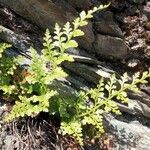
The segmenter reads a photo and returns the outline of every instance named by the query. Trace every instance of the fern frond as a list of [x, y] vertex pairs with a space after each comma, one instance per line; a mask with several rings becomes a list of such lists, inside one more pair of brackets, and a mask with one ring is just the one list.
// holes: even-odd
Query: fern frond
[[11, 47], [11, 45], [9, 44], [4, 43], [0, 43], [0, 91], [1, 89], [4, 93], [4, 95], [8, 95], [7, 96], [11, 94], [12, 94], [13, 90], [14, 92], [15, 86], [11, 84], [12, 77], [14, 73], [15, 68], [16, 70], [17, 64], [16, 59], [12, 57], [6, 57], [6, 55], [2, 53], [6, 50], [6, 49]]
[[81, 145], [83, 146], [83, 138], [82, 131], [81, 122], [75, 121], [70, 122], [69, 123], [63, 122], [61, 123], [60, 132], [61, 133], [64, 135], [68, 134], [74, 136], [72, 137], [76, 137], [75, 138], [80, 144]]
[[53, 49], [54, 47], [53, 42], [49, 29], [46, 29], [45, 35], [43, 39], [44, 40], [43, 47], [44, 45], [44, 50], [43, 48], [42, 52], [44, 56], [49, 55], [49, 54]]
[[4, 43], [0, 43], [0, 59], [2, 56], [2, 54], [6, 49], [11, 47], [11, 45], [9, 44]]
[[29, 97], [23, 96], [19, 96], [19, 100], [17, 100], [15, 105], [13, 107], [10, 113], [10, 114], [5, 117], [5, 121], [7, 121], [7, 122], [19, 117], [30, 116], [34, 116], [40, 113], [41, 112], [48, 112], [49, 110], [49, 99], [55, 95], [56, 95], [57, 92], [55, 91], [50, 91], [43, 95], [38, 96], [34, 96], [36, 95]]

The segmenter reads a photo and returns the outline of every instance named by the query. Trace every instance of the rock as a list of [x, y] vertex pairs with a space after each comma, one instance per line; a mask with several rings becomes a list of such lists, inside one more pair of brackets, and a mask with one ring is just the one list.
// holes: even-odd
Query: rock
[[146, 6], [144, 6], [144, 10], [143, 11], [145, 15], [146, 15], [149, 20], [150, 20], [150, 2], [147, 2]]
[[98, 20], [95, 24], [96, 31], [97, 31], [102, 34], [110, 35], [111, 36], [123, 38], [123, 34], [121, 30], [117, 24], [116, 24], [114, 20], [113, 15], [110, 11], [108, 11], [101, 13], [99, 16], [99, 22]]
[[82, 10], [86, 10], [90, 8], [91, 4], [92, 5], [90, 0], [64, 0], [75, 8]]
[[73, 19], [73, 15], [72, 14], [68, 12], [64, 12], [60, 7], [58, 7], [53, 3], [51, 1], [49, 2], [45, 0], [41, 2], [40, 0], [34, 1], [36, 0], [30, 0], [28, 3], [24, 0], [16, 0], [12, 1], [8, 0], [0, 0], [1, 4], [2, 4], [5, 6], [7, 6], [21, 16], [31, 21], [36, 24], [42, 28], [48, 28], [53, 29], [55, 23], [57, 22], [62, 25], [65, 22], [71, 19]]
[[137, 4], [141, 4], [144, 3], [145, 0], [129, 0]]
[[150, 30], [150, 21], [148, 21], [147, 23], [146, 21], [145, 28], [148, 30]]
[[[140, 89], [144, 92], [148, 94], [150, 97], [150, 86], [149, 86], [142, 84], [141, 86], [140, 84]], [[150, 101], [149, 102], [150, 104]], [[150, 106], [150, 105], [149, 104], [149, 106]]]
[[127, 63], [128, 67], [133, 68], [137, 67], [138, 65], [139, 67], [140, 62], [141, 64], [140, 60], [136, 59], [131, 59], [127, 61]]
[[63, 63], [63, 66], [68, 70], [74, 74], [75, 74], [81, 77], [90, 83], [97, 84], [98, 84], [100, 79], [103, 77], [104, 77], [105, 81], [109, 81], [108, 80], [113, 73], [114, 73], [116, 72], [112, 70], [107, 68], [107, 65], [105, 69], [105, 67], [89, 66], [85, 64], [76, 62], [72, 63]]
[[67, 50], [67, 54], [68, 53], [72, 55], [82, 56], [86, 57], [90, 57], [94, 59], [95, 59], [95, 57], [87, 52], [83, 49], [75, 48], [70, 48]]
[[127, 1], [123, 0], [117, 1], [119, 0], [113, 0], [112, 4], [111, 5], [113, 9], [116, 9], [114, 10], [120, 12], [123, 11], [127, 6], [128, 8], [128, 4]]
[[136, 122], [134, 121], [124, 122], [120, 120], [116, 119], [110, 115], [106, 115], [105, 118], [105, 124], [109, 132], [112, 134], [116, 137], [116, 141], [114, 141], [115, 146], [116, 145], [113, 150], [126, 149], [131, 150], [149, 150], [150, 144], [150, 128], [144, 126], [137, 121]]
[[83, 37], [79, 37], [77, 38], [77, 42], [78, 42], [80, 47], [85, 49], [85, 50], [90, 52], [94, 52], [93, 49], [93, 43], [95, 39], [95, 34], [94, 36], [92, 24], [91, 22], [88, 22], [88, 25], [85, 27], [80, 28], [85, 32], [83, 33], [85, 33]]
[[96, 59], [97, 58], [94, 59], [90, 57], [86, 57], [82, 56], [72, 55], [74, 59], [75, 62], [77, 62], [89, 64], [97, 65], [101, 65], [104, 64]]
[[129, 16], [133, 16], [137, 14], [139, 12], [138, 7], [139, 6], [133, 5], [129, 5], [125, 11], [125, 13]]
[[122, 59], [126, 57], [128, 52], [128, 48], [124, 41], [122, 39], [115, 37], [107, 36], [99, 34], [98, 33], [97, 38], [94, 44], [95, 49], [95, 53], [96, 53], [101, 56], [103, 56], [107, 58], [111, 58], [112, 57], [118, 59]]
[[66, 0], [50, 0], [61, 9], [66, 10], [71, 13], [74, 14], [78, 15], [76, 14], [78, 14], [77, 10], [73, 7], [74, 6], [70, 4], [72, 3], [70, 3]]
[[[66, 11], [65, 7], [58, 7], [60, 6], [55, 4], [51, 1], [43, 0], [31, 0], [27, 2], [25, 1], [27, 0], [0, 0], [0, 3], [3, 5], [8, 7], [24, 18], [25, 18], [38, 26], [44, 30], [47, 28], [49, 28], [52, 33], [54, 29], [54, 26], [56, 22], [62, 26], [63, 25], [68, 21], [71, 21], [77, 17], [78, 12], [74, 13], [73, 12], [75, 11], [68, 12], [70, 11]], [[88, 50], [92, 50], [92, 44], [95, 38], [94, 35], [92, 28], [92, 24], [90, 23], [85, 27], [83, 29], [85, 33], [85, 36], [79, 39], [79, 42], [80, 46]]]
[[[128, 91], [128, 95], [129, 99], [134, 99], [135, 100], [143, 103], [150, 107], [149, 95], [148, 95], [144, 92], [137, 93], [129, 92]], [[147, 88], [147, 90], [150, 89], [150, 88]], [[140, 86], [140, 88], [141, 88], [141, 87]]]
[[130, 100], [129, 99], [128, 108], [129, 109], [133, 112], [133, 116], [134, 114], [138, 116], [139, 115], [146, 116], [144, 117], [150, 118], [150, 107], [148, 105], [136, 100], [132, 100], [134, 99]]
[[25, 38], [21, 35], [17, 34], [11, 30], [9, 30], [9, 29], [2, 26], [0, 26], [0, 30], [3, 32], [0, 32], [0, 38], [1, 40], [11, 44], [16, 48], [19, 49], [19, 52], [23, 52], [25, 54], [30, 47], [31, 46], [33, 46], [32, 43], [29, 43], [26, 38]]

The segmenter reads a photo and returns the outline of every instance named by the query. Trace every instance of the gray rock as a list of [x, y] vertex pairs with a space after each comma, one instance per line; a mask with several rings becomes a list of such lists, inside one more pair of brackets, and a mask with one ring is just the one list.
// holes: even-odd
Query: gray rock
[[102, 34], [110, 35], [111, 36], [123, 38], [123, 34], [121, 30], [117, 24], [115, 23], [112, 12], [108, 11], [101, 13], [100, 17], [99, 18], [99, 22], [98, 20], [95, 24], [95, 27], [96, 31], [97, 31]]
[[89, 66], [85, 65], [87, 64], [77, 63], [79, 62], [76, 62], [72, 63], [64, 63], [63, 65], [66, 69], [84, 79], [89, 83], [98, 84], [100, 79], [103, 77], [106, 80], [104, 81], [108, 81], [109, 77], [110, 79], [111, 74], [116, 73], [111, 70], [104, 67], [102, 67], [98, 66], [100, 67], [95, 66], [97, 67], [91, 66], [93, 67]]
[[95, 50], [95, 51], [98, 55], [103, 56], [107, 58], [111, 58], [112, 57], [118, 59], [122, 59], [126, 57], [128, 52], [128, 48], [124, 41], [122, 39], [115, 37], [107, 36], [99, 34], [98, 33], [97, 38], [94, 44]]
[[64, 0], [66, 1], [71, 5], [76, 8], [80, 9], [85, 10], [90, 8], [91, 4], [90, 0]]
[[17, 34], [11, 30], [8, 30], [10, 29], [4, 27], [0, 25], [0, 29], [2, 32], [0, 34], [0, 38], [1, 40], [11, 44], [13, 44], [14, 47], [20, 50], [19, 52], [23, 52], [23, 53], [27, 52], [27, 50], [31, 47], [29, 46], [33, 46], [32, 44], [27, 41], [27, 39], [22, 36], [23, 35]]
[[144, 126], [138, 122], [133, 121], [128, 123], [121, 121], [109, 115], [106, 115], [105, 120], [105, 124], [110, 133], [114, 135], [117, 139], [115, 143], [116, 147], [116, 148], [113, 149], [116, 150], [125, 149], [130, 150], [149, 150], [150, 144], [150, 128]]
[[98, 32], [103, 34], [108, 35], [115, 37], [123, 38], [123, 34], [121, 30], [115, 22], [111, 21], [102, 20], [100, 21], [95, 23], [96, 29]]
[[[68, 11], [66, 11], [66, 7], [61, 6], [57, 5], [51, 1], [45, 0], [44, 1], [38, 0], [31, 0], [27, 2], [26, 0], [0, 0], [0, 2], [3, 6], [8, 7], [24, 18], [30, 21], [38, 26], [42, 29], [44, 30], [48, 27], [53, 34], [54, 28], [54, 26], [56, 22], [62, 26], [66, 23], [66, 22], [71, 21], [77, 17], [78, 17], [78, 12], [70, 11], [72, 12]], [[84, 33], [85, 31], [85, 36], [80, 38], [79, 37], [78, 43], [79, 41], [80, 46], [88, 50], [92, 50], [92, 44], [94, 41], [95, 37], [93, 32], [92, 23], [88, 22], [90, 23], [85, 27], [83, 29]], [[68, 10], [69, 4], [67, 7], [67, 10]]]
[[145, 15], [146, 15], [149, 20], [150, 20], [150, 2], [147, 2], [146, 6], [144, 6], [144, 10], [143, 11]]
[[147, 30], [150, 30], [150, 21], [148, 22], [146, 22], [145, 27]]
[[128, 0], [131, 2], [138, 4], [142, 4], [145, 0]]

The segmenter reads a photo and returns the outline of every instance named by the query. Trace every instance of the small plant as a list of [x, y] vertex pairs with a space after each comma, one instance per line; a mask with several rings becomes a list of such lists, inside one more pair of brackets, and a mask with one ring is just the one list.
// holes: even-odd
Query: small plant
[[[126, 72], [124, 75], [120, 78], [122, 79], [117, 79], [115, 75], [111, 76], [109, 81], [105, 84], [103, 79], [102, 78], [97, 86], [97, 88], [91, 89], [85, 92], [80, 92], [78, 99], [75, 101], [70, 103], [70, 106], [68, 100], [68, 104], [74, 111], [74, 115], [68, 119], [68, 122], [65, 120], [67, 120], [66, 116], [68, 116], [69, 115], [63, 113], [62, 118], [64, 118], [64, 121], [62, 121], [61, 126], [61, 132], [64, 134], [69, 134], [74, 136], [79, 141], [82, 146], [83, 142], [83, 137], [82, 130], [84, 126], [88, 125], [92, 125], [92, 127], [96, 129], [95, 137], [97, 134], [98, 136], [104, 132], [103, 125], [103, 114], [105, 113], [109, 113], [111, 112], [120, 115], [121, 113], [115, 101], [120, 101], [123, 103], [128, 103], [127, 93], [127, 90], [130, 90], [134, 92], [138, 92], [138, 87], [136, 86], [140, 83], [145, 84], [143, 83], [147, 83], [146, 79], [150, 78], [150, 68], [149, 71], [143, 73], [142, 77], [140, 77], [140, 73], [136, 73], [132, 78], [132, 81], [129, 82], [129, 78]], [[62, 112], [61, 110], [60, 115]]]
[[96, 88], [86, 91], [80, 91], [77, 97], [64, 98], [58, 93], [57, 89], [52, 88], [52, 84], [59, 78], [65, 78], [67, 75], [61, 67], [61, 63], [65, 61], [73, 62], [73, 57], [65, 52], [69, 48], [77, 47], [78, 43], [72, 38], [85, 35], [83, 34], [85, 33], [78, 28], [87, 25], [87, 19], [92, 18], [94, 12], [108, 7], [108, 5], [104, 6], [101, 5], [100, 7], [96, 7], [92, 10], [89, 10], [87, 13], [84, 11], [80, 13], [80, 16], [71, 23], [67, 22], [62, 29], [58, 24], [55, 25], [54, 34], [55, 34], [53, 38], [47, 28], [44, 39], [43, 47], [44, 47], [39, 55], [34, 48], [30, 48], [30, 52], [31, 60], [27, 68], [23, 68], [20, 64], [21, 61], [24, 61], [25, 57], [10, 58], [4, 55], [2, 56], [2, 52], [10, 46], [5, 44], [0, 45], [0, 76], [1, 74], [0, 83], [0, 88], [3, 92], [3, 96], [7, 97], [7, 99], [14, 99], [15, 103], [9, 115], [5, 117], [5, 121], [10, 121], [14, 119], [19, 117], [30, 116], [35, 116], [41, 112], [48, 112], [51, 114], [59, 113], [61, 118], [61, 124], [60, 131], [63, 135], [68, 134], [74, 136], [81, 145], [83, 145], [83, 128], [87, 125], [89, 125], [96, 130], [95, 136], [98, 135], [98, 136], [104, 132], [103, 125], [103, 114], [107, 112], [112, 112], [116, 114], [120, 114], [118, 107], [114, 100], [120, 100], [124, 103], [128, 103], [127, 93], [125, 92], [129, 89], [135, 92], [138, 92], [137, 84], [142, 83], [147, 83], [146, 79], [150, 77], [150, 71], [143, 73], [141, 78], [139, 73], [135, 74], [132, 79], [132, 82], [129, 82], [128, 75], [125, 73], [121, 79], [117, 79], [113, 74], [109, 81], [105, 84], [102, 78]]
[[7, 54], [3, 54], [4, 51], [11, 46], [11, 45], [4, 43], [0, 43], [0, 90], [1, 90], [5, 93], [3, 94], [10, 95], [11, 95], [13, 90], [15, 89], [15, 86], [11, 84], [12, 77], [14, 73], [14, 71], [16, 68], [16, 60], [15, 58], [11, 58], [7, 56], [5, 55]]

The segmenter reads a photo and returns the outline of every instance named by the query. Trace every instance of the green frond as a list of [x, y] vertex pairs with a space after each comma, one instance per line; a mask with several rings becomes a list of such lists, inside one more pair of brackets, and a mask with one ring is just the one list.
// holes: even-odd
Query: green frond
[[90, 114], [89, 116], [85, 116], [82, 121], [83, 126], [84, 125], [88, 125], [86, 124], [92, 125], [95, 129], [96, 127], [97, 131], [99, 134], [100, 136], [103, 132], [104, 134], [103, 121], [103, 116], [100, 114]]
[[10, 57], [6, 57], [5, 53], [3, 53], [6, 49], [11, 47], [11, 45], [9, 44], [4, 43], [0, 43], [0, 91], [1, 89], [4, 93], [4, 95], [8, 95], [7, 96], [11, 94], [12, 94], [15, 89], [15, 86], [11, 84], [12, 77], [17, 66], [16, 58]]
[[57, 92], [55, 91], [49, 91], [49, 92], [43, 95], [37, 96], [33, 95], [35, 96], [28, 97], [24, 96], [19, 96], [19, 100], [17, 100], [15, 105], [13, 107], [9, 115], [5, 117], [5, 121], [7, 121], [7, 122], [19, 117], [30, 116], [35, 116], [41, 112], [48, 112], [49, 110], [49, 99], [54, 96]]
[[2, 56], [2, 54], [6, 49], [11, 47], [11, 45], [9, 44], [4, 43], [0, 43], [0, 59]]
[[79, 143], [81, 145], [83, 145], [83, 138], [82, 131], [81, 122], [76, 121], [72, 121], [68, 123], [64, 122], [61, 123], [60, 132], [61, 133], [64, 135], [68, 134], [69, 135], [73, 136]]

